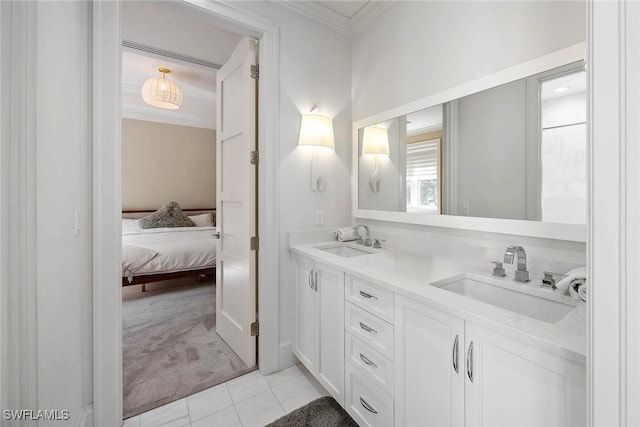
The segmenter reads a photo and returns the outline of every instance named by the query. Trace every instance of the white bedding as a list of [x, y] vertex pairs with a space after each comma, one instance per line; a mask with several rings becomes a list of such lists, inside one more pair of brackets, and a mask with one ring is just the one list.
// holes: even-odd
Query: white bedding
[[[215, 267], [216, 255], [216, 241], [214, 237], [216, 227], [181, 227], [177, 228], [167, 228], [124, 230], [122, 235], [123, 253], [123, 277], [176, 272]], [[141, 251], [125, 249], [125, 245], [131, 247], [144, 248], [158, 253], [141, 265], [139, 258], [136, 260], [124, 257], [128, 254], [139, 257]], [[131, 265], [136, 265], [136, 271], [131, 271]], [[127, 274], [125, 274], [125, 266], [127, 266]]]

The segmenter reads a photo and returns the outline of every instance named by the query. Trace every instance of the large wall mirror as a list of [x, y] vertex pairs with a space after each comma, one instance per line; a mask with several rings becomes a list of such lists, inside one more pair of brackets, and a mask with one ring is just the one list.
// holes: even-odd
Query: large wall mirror
[[[357, 123], [354, 127], [354, 213], [358, 217], [458, 227], [500, 232], [521, 234], [584, 241], [587, 206], [587, 111], [586, 74], [582, 60], [573, 61], [541, 71], [537, 68], [534, 73], [458, 97], [389, 117], [382, 115]], [[505, 220], [510, 220], [507, 228], [501, 228]]]

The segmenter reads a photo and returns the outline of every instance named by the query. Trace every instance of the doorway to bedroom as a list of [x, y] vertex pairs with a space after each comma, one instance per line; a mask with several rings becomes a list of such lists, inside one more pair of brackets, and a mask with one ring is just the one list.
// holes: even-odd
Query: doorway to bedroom
[[247, 100], [241, 96], [256, 81], [236, 75], [243, 62], [255, 57], [255, 43], [246, 37], [214, 25], [205, 18], [173, 3], [151, 2], [124, 2], [122, 9], [122, 209], [122, 270], [123, 415], [125, 419], [209, 388], [256, 369], [257, 333], [256, 250], [256, 165], [246, 161], [256, 142], [256, 89]]

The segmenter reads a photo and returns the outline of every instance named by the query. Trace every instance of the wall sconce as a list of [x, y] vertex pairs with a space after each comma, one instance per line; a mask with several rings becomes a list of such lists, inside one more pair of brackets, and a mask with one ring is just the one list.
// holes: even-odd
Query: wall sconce
[[317, 109], [313, 108], [311, 112], [302, 116], [298, 146], [312, 146], [311, 175], [311, 181], [312, 191], [322, 192], [326, 186], [326, 178], [320, 173], [319, 160], [316, 151], [316, 147], [321, 147], [335, 149], [332, 122], [331, 118], [321, 115], [312, 113]]
[[375, 163], [374, 170], [369, 180], [370, 189], [374, 194], [380, 191], [380, 179], [378, 178], [379, 166], [379, 156], [389, 156], [389, 149], [388, 132], [386, 128], [377, 125], [375, 126], [365, 127], [363, 135], [363, 154], [368, 155], [373, 155]]

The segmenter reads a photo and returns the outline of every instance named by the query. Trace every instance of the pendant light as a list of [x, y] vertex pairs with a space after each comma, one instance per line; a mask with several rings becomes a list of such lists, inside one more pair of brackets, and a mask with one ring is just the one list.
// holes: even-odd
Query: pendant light
[[178, 85], [172, 81], [166, 78], [166, 74], [170, 73], [170, 70], [166, 68], [160, 68], [157, 70], [163, 74], [163, 77], [149, 78], [144, 84], [142, 90], [142, 96], [145, 102], [153, 106], [166, 109], [178, 109], [182, 103], [182, 92]]

